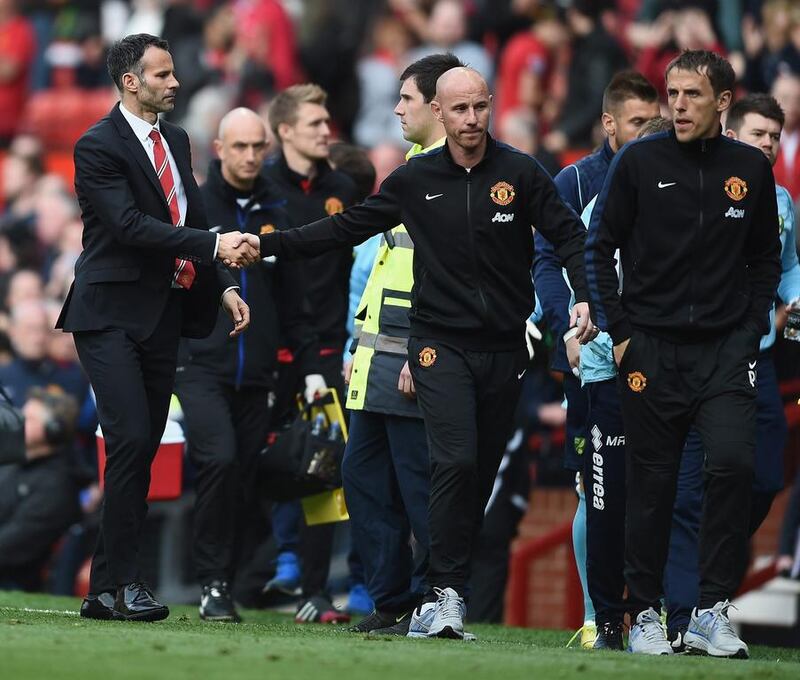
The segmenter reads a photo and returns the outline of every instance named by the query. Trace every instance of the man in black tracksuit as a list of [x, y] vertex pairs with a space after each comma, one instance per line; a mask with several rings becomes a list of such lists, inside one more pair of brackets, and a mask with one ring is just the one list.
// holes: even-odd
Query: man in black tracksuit
[[[231, 270], [240, 288], [241, 295], [257, 313], [247, 333], [230, 338], [231, 320], [220, 310], [214, 330], [206, 339], [183, 341], [175, 385], [186, 423], [190, 457], [197, 470], [194, 527], [194, 559], [198, 579], [203, 586], [200, 617], [211, 620], [239, 620], [227, 588], [247, 549], [263, 539], [263, 534], [244, 540], [242, 532], [258, 511], [254, 482], [257, 454], [265, 444], [270, 417], [269, 392], [273, 388], [280, 334], [287, 340], [306, 374], [316, 374], [316, 355], [318, 350], [303, 289], [302, 272], [297, 263], [286, 263], [269, 257], [249, 269]], [[224, 117], [216, 144], [221, 160], [211, 162], [206, 183], [201, 188], [209, 225], [223, 233], [236, 230], [256, 235], [270, 230], [285, 228], [288, 220], [281, 198], [260, 172], [267, 146], [265, 125], [253, 111], [237, 108]]]
[[[774, 181], [769, 163], [759, 150], [721, 137], [720, 114], [728, 107], [735, 79], [730, 63], [709, 51], [685, 52], [667, 67], [667, 86], [675, 129], [630, 143], [615, 156], [593, 213], [586, 249], [587, 273], [599, 326], [608, 330], [614, 343], [628, 456], [625, 571], [632, 623], [630, 642], [632, 652], [667, 655], [671, 651], [658, 616], [680, 456], [689, 427], [694, 426], [702, 438], [706, 456], [706, 494], [700, 540], [701, 595], [684, 641], [689, 648], [717, 656], [747, 657], [747, 646], [734, 634], [727, 617], [728, 598], [734, 595], [746, 564], [755, 432], [755, 368], [760, 336], [769, 330], [768, 316], [781, 274]], [[624, 292], [619, 296], [614, 254], [620, 248]]]
[[429, 438], [432, 473], [429, 511], [430, 561], [427, 581], [438, 597], [435, 608], [415, 611], [408, 634], [463, 638], [464, 594], [473, 542], [511, 429], [513, 414], [528, 359], [524, 338], [525, 324], [534, 304], [530, 271], [533, 253], [532, 224], [551, 240], [570, 275], [577, 301], [574, 318], [580, 317], [578, 338], [588, 339], [594, 331], [588, 316], [582, 254], [585, 233], [575, 213], [560, 200], [551, 179], [533, 158], [491, 139], [486, 132], [491, 106], [486, 82], [472, 69], [455, 68], [440, 77], [432, 109], [445, 128], [447, 139], [445, 146], [414, 157], [387, 177], [379, 192], [361, 205], [299, 229], [262, 236], [260, 253], [301, 258], [363, 241], [402, 222], [415, 243], [409, 362]]

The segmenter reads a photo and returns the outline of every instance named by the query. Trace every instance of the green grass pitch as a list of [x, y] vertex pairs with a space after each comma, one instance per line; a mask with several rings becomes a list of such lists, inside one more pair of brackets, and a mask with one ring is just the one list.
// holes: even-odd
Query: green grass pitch
[[161, 678], [203, 680], [222, 678], [233, 680], [341, 680], [477, 680], [481, 678], [543, 680], [648, 678], [672, 678], [684, 680], [800, 678], [800, 650], [752, 647], [750, 661], [722, 660], [685, 656], [646, 658], [611, 652], [589, 652], [564, 646], [571, 635], [563, 631], [517, 629], [486, 625], [467, 626], [480, 638], [476, 644], [442, 640], [374, 639], [345, 632], [339, 627], [294, 624], [289, 616], [263, 611], [244, 611], [245, 623], [238, 625], [201, 623], [195, 607], [175, 606], [167, 620], [155, 624], [87, 621], [76, 616], [79, 599], [0, 591], [0, 679], [5, 680], [101, 680]]

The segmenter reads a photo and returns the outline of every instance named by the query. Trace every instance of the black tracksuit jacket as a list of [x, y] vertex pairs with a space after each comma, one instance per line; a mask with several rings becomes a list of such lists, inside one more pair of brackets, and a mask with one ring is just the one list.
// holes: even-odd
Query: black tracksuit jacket
[[[775, 185], [771, 168], [762, 151], [723, 136], [686, 143], [677, 142], [674, 132], [663, 132], [632, 142], [615, 155], [594, 209], [586, 245], [587, 276], [594, 305], [593, 318], [601, 328], [608, 330], [616, 345], [630, 337], [634, 328], [676, 343], [699, 342], [727, 332], [740, 323], [747, 324], [756, 336], [769, 331], [769, 314], [781, 275], [780, 247]], [[620, 248], [623, 284], [621, 297], [614, 259], [615, 249]]]
[[[285, 207], [290, 222], [285, 228], [299, 226], [319, 219], [348, 207], [356, 202], [357, 190], [353, 180], [341, 171], [331, 169], [327, 161], [321, 160], [316, 165], [316, 173], [312, 181], [290, 169], [282, 153], [266, 162], [263, 172], [275, 189], [286, 200]], [[305, 289], [312, 311], [312, 321], [322, 348], [343, 348], [348, 336], [346, 327], [349, 308], [349, 284], [353, 258], [351, 247], [308, 260], [303, 266], [305, 274]]]
[[466, 349], [488, 351], [519, 350], [524, 340], [524, 323], [534, 306], [531, 266], [533, 253], [532, 226], [555, 244], [557, 254], [567, 267], [578, 301], [587, 301], [583, 264], [584, 229], [575, 212], [561, 201], [551, 179], [534, 158], [488, 137], [485, 157], [469, 171], [454, 162], [447, 145], [410, 159], [386, 178], [379, 191], [360, 205], [301, 228], [261, 237], [262, 253], [277, 253], [279, 257], [307, 257], [347, 244], [357, 244], [402, 222], [414, 241], [414, 285], [410, 315], [412, 336], [433, 338]]
[[[296, 356], [300, 357], [301, 367], [305, 374], [319, 372], [316, 365], [318, 353], [317, 339], [311, 324], [310, 308], [304, 292], [305, 285], [301, 263], [271, 259], [245, 269], [230, 269], [231, 273], [240, 287], [239, 294], [250, 307], [251, 319], [249, 329], [235, 338], [228, 337], [233, 325], [228, 314], [220, 307], [214, 331], [203, 340], [182, 340], [179, 369], [190, 369], [213, 375], [221, 382], [239, 387], [273, 387], [280, 338], [285, 338]], [[209, 225], [220, 233], [240, 230], [258, 235], [264, 230], [285, 228], [288, 221], [284, 200], [264, 177], [257, 177], [251, 200], [243, 210], [237, 205], [237, 193], [222, 177], [220, 161], [213, 161], [209, 166], [208, 179], [201, 189]]]

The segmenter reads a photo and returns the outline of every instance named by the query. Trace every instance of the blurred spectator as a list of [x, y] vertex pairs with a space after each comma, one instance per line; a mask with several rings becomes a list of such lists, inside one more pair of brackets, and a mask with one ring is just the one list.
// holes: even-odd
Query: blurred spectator
[[743, 84], [749, 91], [764, 92], [769, 90], [784, 61], [784, 52], [789, 44], [789, 35], [792, 22], [792, 4], [790, 0], [766, 0], [761, 9], [759, 25], [756, 17], [747, 13], [742, 20], [741, 29], [746, 60], [746, 66]]
[[609, 9], [610, 0], [575, 0], [567, 12], [568, 25], [574, 36], [572, 57], [569, 69], [569, 79], [567, 96], [555, 129], [543, 139], [543, 146], [552, 153], [560, 153], [569, 146], [588, 147], [591, 143], [592, 130], [601, 113], [603, 92], [614, 73], [627, 66], [627, 61], [619, 45], [606, 31], [601, 20], [601, 15]]
[[49, 279], [49, 271], [58, 254], [58, 245], [68, 223], [79, 217], [79, 208], [76, 199], [60, 190], [60, 181], [56, 180], [54, 190], [49, 186], [44, 190], [39, 192], [35, 200], [34, 225], [35, 233], [40, 250], [45, 276]]
[[[20, 217], [30, 216], [34, 212], [39, 180], [44, 176], [43, 157], [41, 153], [32, 153], [26, 154], [15, 152], [13, 141], [12, 146], [3, 161], [2, 170], [2, 194], [5, 213]], [[23, 147], [23, 143], [19, 143], [18, 148]], [[16, 136], [15, 141], [22, 138]]]
[[405, 55], [410, 46], [410, 36], [403, 24], [394, 18], [386, 16], [378, 19], [373, 31], [374, 48], [370, 54], [359, 60], [357, 67], [360, 95], [360, 106], [353, 129], [354, 141], [363, 146], [372, 147], [383, 142], [389, 142], [405, 145], [401, 128], [396, 123], [394, 109], [397, 102], [398, 77], [405, 65]]
[[411, 52], [408, 61], [412, 62], [433, 53], [452, 52], [463, 63], [479, 72], [491, 86], [494, 74], [493, 62], [484, 47], [477, 43], [467, 40], [467, 18], [463, 2], [459, 0], [438, 0], [433, 6], [424, 31], [425, 44]]
[[42, 570], [57, 539], [80, 515], [77, 486], [73, 480], [69, 464], [71, 444], [78, 412], [77, 405], [72, 397], [36, 388], [24, 404], [26, 459], [24, 464], [0, 466], [0, 588], [32, 590], [41, 588]]
[[506, 113], [519, 107], [525, 107], [534, 112], [539, 112], [546, 97], [553, 97], [552, 79], [556, 50], [567, 46], [568, 36], [564, 25], [559, 21], [554, 13], [539, 11], [533, 17], [533, 23], [528, 30], [520, 32], [509, 40], [500, 55], [496, 88], [495, 117], [495, 126], [499, 128]]
[[374, 146], [369, 152], [369, 157], [375, 170], [376, 176], [376, 189], [391, 172], [401, 165], [405, 163], [405, 151], [398, 145], [391, 143], [384, 143]]
[[38, 272], [27, 269], [19, 269], [10, 276], [6, 295], [4, 308], [9, 310], [24, 302], [38, 301], [43, 298], [43, 283], [42, 278]]
[[783, 110], [785, 118], [784, 128], [781, 137], [779, 154], [773, 169], [776, 183], [783, 185], [789, 192], [795, 202], [800, 196], [800, 75], [786, 72], [776, 79], [772, 87], [771, 93]]
[[18, 14], [16, 0], [0, 0], [0, 146], [7, 146], [19, 127], [29, 87], [28, 82], [31, 67], [35, 54], [35, 40], [32, 26], [28, 20]]
[[667, 65], [684, 50], [709, 50], [725, 55], [726, 51], [717, 38], [708, 14], [700, 8], [690, 7], [676, 11], [666, 11], [661, 13], [652, 25], [649, 37], [640, 54], [636, 64], [636, 70], [640, 71], [649, 81], [655, 85], [662, 99], [666, 99], [666, 87], [664, 75]]
[[530, 155], [534, 156], [551, 176], [555, 176], [561, 169], [560, 164], [555, 156], [545, 149], [540, 147], [539, 128], [536, 115], [528, 109], [520, 108], [508, 112], [500, 123], [498, 131], [498, 139]]
[[29, 300], [18, 304], [11, 309], [10, 324], [8, 331], [15, 358], [8, 365], [0, 367], [0, 382], [5, 388], [15, 405], [21, 407], [24, 403], [31, 388], [38, 387], [57, 389], [70, 395], [82, 404], [88, 391], [88, 383], [79, 366], [74, 363], [58, 366], [48, 355], [50, 336], [55, 332], [48, 316], [45, 303], [41, 300]]
[[330, 154], [329, 159], [333, 168], [341, 170], [353, 180], [356, 190], [356, 200], [360, 203], [375, 191], [376, 173], [368, 155], [364, 149], [357, 146], [341, 142], [330, 144], [329, 150]]

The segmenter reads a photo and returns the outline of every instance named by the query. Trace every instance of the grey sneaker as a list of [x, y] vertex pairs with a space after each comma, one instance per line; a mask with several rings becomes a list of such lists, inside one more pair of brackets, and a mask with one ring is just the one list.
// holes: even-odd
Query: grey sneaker
[[[438, 602], [428, 602], [419, 606], [412, 612], [408, 630], [407, 637], [414, 638], [424, 638], [431, 637], [430, 632], [431, 626], [434, 620]], [[465, 641], [476, 641], [476, 635], [462, 629], [462, 636], [455, 639], [462, 639]]]
[[658, 614], [652, 607], [647, 610], [641, 612], [637, 615], [635, 624], [630, 628], [628, 651], [632, 653], [654, 655], [668, 655], [674, 653]]
[[728, 609], [734, 605], [726, 600], [717, 604], [711, 609], [699, 614], [697, 609], [693, 609], [688, 629], [683, 640], [689, 653], [706, 654], [710, 656], [745, 659], [749, 658], [749, 651], [747, 645], [738, 636], [732, 626], [728, 617]]

